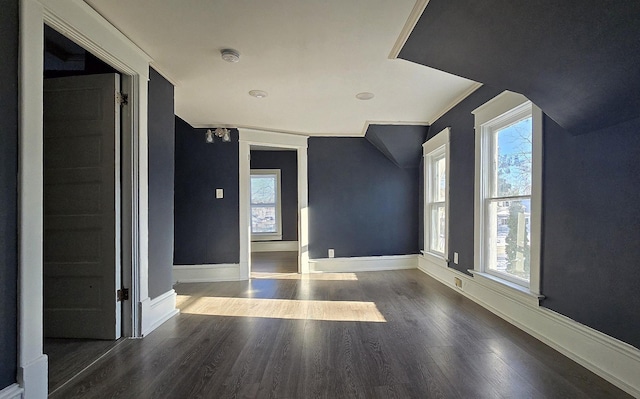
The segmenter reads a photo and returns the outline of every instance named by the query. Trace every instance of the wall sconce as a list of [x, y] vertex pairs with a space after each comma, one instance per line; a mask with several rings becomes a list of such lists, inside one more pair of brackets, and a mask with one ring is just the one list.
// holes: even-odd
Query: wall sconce
[[217, 128], [214, 130], [208, 129], [205, 134], [205, 139], [206, 143], [214, 143], [214, 137], [216, 137], [221, 138], [223, 142], [229, 142], [231, 141], [230, 132], [228, 129], [224, 128]]

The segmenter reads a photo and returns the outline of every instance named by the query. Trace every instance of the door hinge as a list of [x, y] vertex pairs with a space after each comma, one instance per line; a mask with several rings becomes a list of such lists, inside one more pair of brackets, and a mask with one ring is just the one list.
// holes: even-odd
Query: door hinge
[[128, 104], [128, 95], [129, 94], [118, 92], [116, 94], [116, 102], [122, 106]]
[[117, 301], [119, 302], [129, 300], [129, 289], [125, 288], [122, 289], [118, 290], [117, 291]]

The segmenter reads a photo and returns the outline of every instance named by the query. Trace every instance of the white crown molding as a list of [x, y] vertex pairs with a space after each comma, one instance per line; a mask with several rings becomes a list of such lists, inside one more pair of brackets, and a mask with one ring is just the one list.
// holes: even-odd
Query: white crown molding
[[166, 321], [180, 312], [176, 307], [176, 300], [177, 294], [172, 288], [171, 290], [153, 299], [147, 298], [141, 302], [142, 328], [142, 335], [145, 336], [154, 330]]
[[173, 282], [178, 283], [214, 282], [229, 281], [237, 281], [242, 280], [240, 273], [240, 264], [201, 264], [199, 265], [173, 265]]
[[408, 18], [388, 57], [390, 59], [396, 59], [400, 52], [420, 18], [428, 4], [430, 0], [417, 0]]
[[152, 59], [150, 62], [150, 67], [151, 67], [168, 81], [175, 87], [177, 87], [181, 85], [181, 81], [175, 77], [154, 61]]
[[[427, 257], [420, 257], [418, 261], [418, 269], [475, 302], [558, 351], [623, 390], [635, 397], [640, 397], [640, 350], [632, 346], [543, 307], [537, 306], [537, 299], [522, 298], [491, 287], [470, 276], [447, 267], [442, 267], [433, 263]], [[462, 288], [455, 287], [454, 278], [461, 278]]]
[[365, 257], [354, 257], [332, 258], [310, 259], [309, 264], [310, 272], [326, 272], [330, 273], [349, 272], [382, 271], [394, 270], [415, 269], [418, 265], [418, 254], [410, 255], [375, 256]]
[[[388, 125], [401, 126], [405, 125], [410, 126], [428, 126], [431, 124], [427, 121], [375, 121], [367, 120], [364, 125], [360, 135], [362, 137], [364, 137], [370, 125]], [[358, 136], [350, 136], [353, 137], [360, 137]]]
[[441, 111], [431, 118], [429, 125], [432, 125], [439, 119], [465, 99], [470, 95], [484, 85], [482, 83], [474, 82], [471, 86], [457, 97], [448, 105], [441, 110]]

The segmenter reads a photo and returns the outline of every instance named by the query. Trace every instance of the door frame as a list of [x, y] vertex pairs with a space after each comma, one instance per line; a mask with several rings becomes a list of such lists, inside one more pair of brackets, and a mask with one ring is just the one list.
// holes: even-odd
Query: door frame
[[47, 357], [43, 352], [43, 169], [43, 74], [44, 24], [50, 26], [121, 72], [123, 89], [129, 91], [129, 105], [121, 116], [129, 121], [122, 124], [122, 215], [123, 284], [130, 284], [130, 305], [123, 308], [123, 336], [140, 337], [143, 319], [140, 302], [148, 298], [148, 207], [147, 110], [147, 91], [150, 57], [146, 54], [82, 0], [20, 0], [19, 81], [19, 199], [18, 226], [19, 239], [18, 290], [18, 382], [25, 398], [47, 397], [48, 392]]
[[245, 280], [250, 279], [251, 265], [251, 221], [250, 198], [250, 150], [251, 146], [282, 148], [296, 150], [297, 156], [298, 204], [298, 272], [304, 274], [309, 273], [308, 234], [308, 187], [307, 136], [239, 128], [239, 203], [240, 251], [240, 265], [239, 269], [240, 279]]

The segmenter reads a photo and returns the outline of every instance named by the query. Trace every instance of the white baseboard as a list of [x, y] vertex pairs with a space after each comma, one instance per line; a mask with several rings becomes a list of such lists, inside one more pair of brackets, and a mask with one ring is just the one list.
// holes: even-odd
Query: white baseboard
[[[451, 269], [434, 264], [424, 257], [420, 257], [418, 268], [425, 273], [484, 307], [490, 311], [538, 339], [623, 390], [635, 397], [640, 397], [640, 350], [632, 346], [543, 307], [537, 306], [530, 301], [516, 299], [481, 283], [475, 278]], [[462, 288], [456, 288], [454, 281], [455, 277], [462, 279]]]
[[298, 251], [298, 241], [252, 241], [251, 244], [251, 252], [269, 252], [292, 251]]
[[241, 280], [239, 264], [207, 264], [203, 265], [173, 265], [173, 279], [175, 283], [213, 282], [230, 281], [236, 281]]
[[310, 272], [356, 272], [413, 269], [417, 268], [418, 264], [418, 255], [394, 255], [390, 256], [353, 257], [339, 258], [309, 259], [309, 266]]
[[22, 399], [24, 390], [23, 389], [19, 384], [15, 383], [1, 390], [0, 391], [0, 399]]
[[18, 368], [18, 382], [23, 390], [22, 397], [27, 399], [34, 398], [46, 398], [48, 394], [48, 355], [42, 354], [34, 360]]
[[142, 332], [143, 337], [147, 335], [169, 319], [179, 313], [179, 311], [176, 307], [176, 293], [173, 289], [153, 299], [147, 298], [141, 302]]

